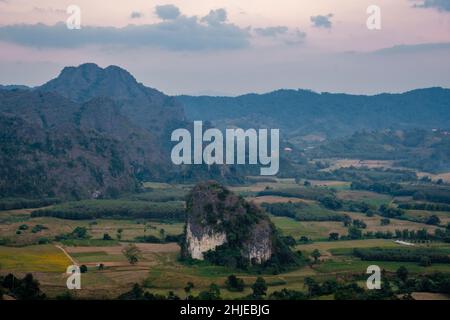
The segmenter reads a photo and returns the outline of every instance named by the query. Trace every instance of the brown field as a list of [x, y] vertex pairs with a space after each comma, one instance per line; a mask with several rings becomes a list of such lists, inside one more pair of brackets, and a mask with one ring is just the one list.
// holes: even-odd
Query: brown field
[[331, 180], [308, 180], [311, 184], [313, 186], [317, 186], [334, 187], [350, 185], [350, 183], [345, 181]]
[[450, 296], [445, 294], [438, 293], [422, 292], [414, 292], [410, 295], [416, 300], [450, 300]]
[[437, 227], [421, 223], [414, 222], [410, 221], [395, 219], [390, 218], [390, 224], [385, 226], [381, 226], [381, 221], [382, 217], [378, 216], [368, 217], [365, 215], [360, 213], [346, 212], [352, 219], [358, 219], [363, 221], [367, 224], [367, 228], [363, 231], [371, 231], [375, 232], [380, 231], [386, 232], [387, 231], [395, 232], [396, 229], [403, 230], [403, 229], [416, 230], [425, 229], [432, 234]]
[[296, 198], [292, 197], [272, 196], [260, 196], [258, 197], [247, 197], [246, 200], [248, 201], [252, 201], [257, 204], [266, 203], [279, 203], [294, 202], [299, 203], [297, 202], [307, 203], [311, 203], [315, 201]]
[[360, 168], [358, 167], [379, 168], [393, 168], [393, 161], [387, 160], [371, 160], [349, 159], [316, 159], [314, 160], [329, 162], [331, 165], [327, 168], [321, 170], [324, 171], [332, 171], [341, 168], [355, 167]]
[[441, 179], [445, 182], [450, 183], [450, 172], [438, 174], [433, 174], [425, 172], [417, 172], [418, 177], [420, 178], [424, 176], [428, 176], [429, 177], [433, 180], [436, 181], [440, 179]]
[[363, 201], [369, 199], [378, 199], [387, 200], [391, 199], [391, 197], [387, 195], [385, 195], [370, 191], [356, 190], [342, 190], [337, 193], [337, 197], [343, 200]]
[[[44, 217], [30, 218], [29, 213], [34, 209], [22, 209], [24, 210], [0, 211], [0, 218], [4, 217], [8, 221], [0, 224], [0, 237], [7, 238], [15, 245], [27, 245], [37, 243], [38, 239], [45, 238], [51, 239], [56, 236], [72, 232], [76, 226], [86, 227], [92, 239], [102, 239], [104, 234], [108, 233], [113, 239], [117, 239], [117, 230], [123, 229], [121, 240], [132, 241], [138, 236], [151, 235], [158, 237], [160, 236], [160, 230], [163, 229], [166, 235], [177, 235], [183, 232], [183, 223], [164, 223], [149, 221], [144, 224], [131, 220], [116, 220], [108, 219], [88, 220], [71, 220], [48, 217]], [[48, 228], [35, 233], [31, 231], [34, 226], [38, 224]], [[22, 230], [20, 234], [15, 234], [21, 225], [28, 225], [28, 230]]]
[[346, 241], [324, 242], [317, 242], [309, 244], [305, 244], [297, 245], [295, 248], [299, 250], [312, 251], [315, 249], [322, 251], [327, 251], [331, 249], [340, 248], [359, 248], [382, 247], [396, 247], [400, 246], [392, 240], [382, 239], [369, 239], [365, 240], [350, 240]]
[[441, 225], [447, 225], [450, 221], [450, 212], [431, 211], [421, 210], [407, 210], [406, 216], [410, 216], [416, 218], [423, 219], [427, 218], [432, 215], [434, 215], [438, 216], [441, 221]]
[[[65, 246], [64, 249], [70, 254], [75, 253], [79, 253], [100, 252], [98, 251], [104, 252], [107, 254], [122, 254], [122, 250], [128, 243], [122, 243], [117, 246], [109, 246], [101, 247], [91, 246], [87, 247], [77, 246], [79, 247], [71, 246]], [[179, 252], [179, 245], [175, 243], [156, 244], [150, 243], [136, 243], [135, 245], [140, 249], [143, 254], [150, 253]]]

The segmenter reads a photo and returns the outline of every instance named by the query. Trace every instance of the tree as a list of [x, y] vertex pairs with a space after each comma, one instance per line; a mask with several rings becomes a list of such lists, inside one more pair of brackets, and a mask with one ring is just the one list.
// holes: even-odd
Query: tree
[[245, 285], [243, 280], [239, 278], [234, 275], [230, 275], [225, 282], [225, 284], [226, 286], [229, 291], [233, 291], [242, 292], [244, 289], [244, 285]]
[[210, 286], [208, 291], [203, 291], [199, 293], [198, 299], [201, 300], [217, 300], [221, 299], [220, 294], [220, 290], [218, 286], [216, 284], [212, 283]]
[[143, 300], [144, 296], [144, 291], [138, 283], [135, 283], [132, 288], [129, 292], [124, 293], [117, 298], [120, 300]]
[[127, 259], [130, 264], [136, 264], [142, 256], [140, 249], [134, 244], [130, 244], [122, 250], [122, 252]]
[[318, 259], [321, 255], [320, 251], [317, 249], [315, 249], [311, 254], [311, 255], [314, 259], [314, 263], [317, 263]]
[[325, 208], [332, 210], [337, 210], [341, 208], [342, 206], [342, 201], [334, 197], [328, 196], [326, 196], [318, 200]]
[[262, 298], [262, 296], [265, 296], [267, 291], [267, 286], [266, 282], [263, 277], [258, 277], [255, 282], [252, 286], [253, 293], [253, 297], [258, 298]]
[[361, 239], [362, 237], [362, 232], [359, 228], [352, 226], [348, 228], [348, 235], [350, 239]]
[[404, 282], [407, 280], [408, 276], [408, 271], [406, 267], [402, 266], [398, 268], [396, 272], [397, 277]]
[[350, 227], [350, 225], [352, 221], [351, 217], [348, 215], [344, 215], [343, 217], [343, 221], [342, 219], [344, 226], [348, 227], [349, 225]]
[[304, 181], [304, 186], [306, 187], [310, 187], [311, 186], [311, 182], [307, 180]]
[[426, 221], [426, 224], [433, 225], [439, 225], [440, 223], [441, 222], [439, 217], [435, 215], [431, 215]]
[[164, 229], [160, 229], [159, 233], [160, 235], [160, 237], [163, 241], [165, 238], [165, 230]]
[[380, 220], [382, 226], [389, 225], [391, 221], [389, 220], [391, 219], [385, 218], [384, 218]]
[[117, 231], [117, 239], [120, 240], [121, 240], [122, 236], [123, 229], [121, 228], [120, 227]]
[[329, 236], [329, 240], [331, 241], [335, 241], [339, 240], [339, 233], [333, 232], [334, 233], [330, 233]]
[[83, 264], [83, 265], [80, 266], [80, 273], [86, 273], [88, 270], [87, 266]]
[[308, 295], [311, 297], [319, 294], [320, 292], [320, 287], [318, 283], [312, 278], [310, 277], [306, 277], [304, 280], [304, 282], [308, 289]]
[[431, 266], [431, 260], [430, 258], [426, 256], [422, 256], [420, 259], [419, 265], [425, 267]]
[[299, 238], [299, 242], [306, 243], [310, 241], [308, 237], [304, 236], [302, 236]]
[[40, 285], [38, 281], [34, 279], [32, 274], [27, 274], [24, 278], [16, 282], [16, 286], [11, 289], [12, 292], [15, 297], [20, 300], [38, 300], [45, 299], [45, 294], [42, 293], [40, 289]]
[[186, 294], [186, 299], [188, 299], [189, 293], [190, 295], [192, 289], [194, 288], [194, 284], [192, 282], [188, 282], [185, 288], [184, 289], [184, 290]]
[[77, 226], [72, 232], [71, 235], [72, 237], [80, 239], [84, 239], [87, 238], [87, 229], [85, 227], [81, 227]]
[[356, 219], [354, 221], [353, 219], [353, 224], [355, 227], [364, 229], [368, 226], [367, 225], [364, 221]]
[[104, 233], [103, 238], [103, 240], [112, 240], [112, 238], [108, 233]]

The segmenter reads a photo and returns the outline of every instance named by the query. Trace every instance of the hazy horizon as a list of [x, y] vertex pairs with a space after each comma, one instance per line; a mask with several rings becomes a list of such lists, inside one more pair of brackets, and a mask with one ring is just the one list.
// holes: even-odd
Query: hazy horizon
[[[276, 3], [267, 0], [240, 2], [236, 0], [223, 0], [207, 2], [173, 0], [151, 1], [132, 0], [111, 5], [106, 1], [79, 0], [75, 3], [65, 0], [21, 1], [0, 0], [0, 83], [35, 86], [55, 77], [64, 66], [92, 61], [102, 66], [117, 65], [126, 69], [143, 83], [172, 95], [184, 94], [197, 95], [207, 93], [234, 96], [251, 92], [261, 93], [283, 88], [304, 88], [319, 92], [343, 92], [351, 94], [375, 94], [383, 92], [405, 92], [413, 89], [440, 86], [450, 88], [450, 5], [445, 1], [401, 0], [397, 1], [381, 0], [376, 3], [381, 9], [381, 30], [370, 30], [366, 27], [367, 9], [373, 1], [342, 0], [338, 3], [327, 0], [305, 1], [282, 0]], [[81, 8], [81, 30], [68, 30], [64, 24], [69, 16], [65, 9], [73, 3]]]

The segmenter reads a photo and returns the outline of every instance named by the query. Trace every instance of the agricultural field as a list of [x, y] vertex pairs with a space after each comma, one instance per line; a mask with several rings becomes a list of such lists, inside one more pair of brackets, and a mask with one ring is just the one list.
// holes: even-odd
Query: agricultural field
[[[180, 260], [180, 247], [171, 236], [179, 236], [184, 231], [184, 222], [170, 218], [148, 219], [144, 208], [154, 208], [166, 210], [163, 204], [181, 200], [189, 190], [188, 186], [153, 183], [145, 183], [146, 192], [107, 202], [106, 209], [114, 203], [121, 203], [121, 210], [125, 210], [128, 203], [142, 211], [143, 217], [126, 219], [126, 215], [85, 219], [70, 219], [32, 214], [39, 208], [0, 211], [0, 275], [12, 272], [20, 276], [30, 271], [38, 279], [44, 292], [50, 297], [56, 297], [67, 292], [65, 285], [66, 277], [65, 270], [69, 264], [85, 265], [88, 271], [82, 274], [82, 289], [72, 294], [79, 298], [114, 299], [137, 283], [146, 291], [156, 294], [166, 295], [170, 292], [180, 297], [185, 297], [184, 288], [189, 281], [195, 284], [190, 294], [196, 295], [208, 289], [212, 282], [219, 286], [222, 298], [240, 298], [252, 293], [251, 286], [259, 275], [251, 271], [209, 264], [205, 262], [188, 263]], [[368, 265], [375, 264], [393, 275], [400, 266], [406, 267], [412, 275], [431, 274], [435, 272], [450, 273], [450, 265], [445, 263], [433, 263], [429, 266], [421, 266], [417, 262], [399, 261], [364, 261], [354, 255], [354, 248], [369, 249], [377, 248], [390, 249], [408, 248], [390, 239], [365, 238], [354, 240], [345, 239], [349, 231], [343, 221], [330, 221], [325, 218], [349, 216], [351, 221], [358, 220], [366, 224], [363, 232], [394, 232], [399, 229], [413, 231], [427, 230], [431, 235], [436, 229], [444, 230], [444, 226], [450, 219], [450, 213], [420, 210], [405, 210], [405, 219], [390, 218], [390, 224], [382, 224], [383, 216], [376, 214], [369, 216], [362, 212], [346, 210], [346, 203], [364, 202], [373, 208], [393, 204], [394, 196], [363, 190], [350, 190], [348, 182], [334, 181], [310, 180], [311, 186], [305, 188], [303, 179], [296, 183], [295, 179], [273, 179], [269, 181], [255, 181], [247, 185], [229, 188], [264, 208], [268, 204], [297, 204], [301, 220], [281, 215], [269, 214], [270, 219], [281, 235], [292, 237], [296, 243], [291, 248], [300, 252], [309, 262], [276, 274], [262, 274], [268, 286], [268, 294], [285, 289], [306, 292], [305, 278], [311, 277], [319, 281], [364, 276]], [[224, 282], [231, 273], [244, 280], [245, 286], [242, 292], [229, 291]], [[130, 264], [122, 251], [133, 242], [142, 253], [138, 264]], [[64, 212], [59, 209], [79, 208], [83, 214], [86, 202], [59, 204], [44, 207], [49, 212]], [[450, 250], [450, 244], [438, 241], [414, 242], [414, 248], [424, 248]], [[321, 197], [334, 197], [344, 204], [343, 208], [331, 209], [326, 207]], [[434, 214], [442, 220], [439, 226], [416, 222], [409, 218], [422, 219]], [[81, 238], [72, 237], [77, 228], [84, 228], [87, 234]], [[434, 297], [422, 292], [415, 292], [414, 296], [418, 299]], [[335, 241], [328, 241], [331, 233], [337, 233], [343, 239]], [[315, 261], [311, 255], [317, 249], [321, 256]], [[307, 220], [312, 217], [325, 217], [324, 221]], [[94, 204], [103, 210], [105, 206], [99, 201]], [[318, 297], [322, 299], [333, 299], [333, 295]], [[447, 299], [447, 295], [439, 295], [440, 299]], [[307, 238], [307, 242], [300, 242], [302, 237]], [[148, 202], [149, 206], [142, 204]]]
[[3, 272], [11, 272], [15, 271], [22, 272], [42, 272], [63, 273], [71, 263], [70, 259], [59, 248], [54, 245], [34, 245], [36, 246], [16, 247], [12, 247], [0, 246], [0, 270]]
[[345, 200], [360, 201], [377, 207], [383, 204], [387, 204], [391, 202], [393, 198], [391, 196], [377, 193], [372, 191], [352, 190], [343, 190], [336, 193], [339, 199]]
[[329, 234], [333, 232], [337, 232], [340, 234], [346, 233], [346, 229], [341, 222], [329, 221], [297, 221], [287, 217], [281, 217], [271, 216], [271, 219], [277, 228], [281, 230], [282, 234], [291, 236], [298, 240], [301, 236], [305, 236], [313, 240], [322, 240], [327, 239]]
[[446, 225], [450, 222], [450, 213], [448, 212], [433, 211], [421, 210], [407, 210], [405, 216], [410, 217], [417, 219], [426, 219], [433, 215], [434, 215], [438, 216], [441, 221], [441, 224]]

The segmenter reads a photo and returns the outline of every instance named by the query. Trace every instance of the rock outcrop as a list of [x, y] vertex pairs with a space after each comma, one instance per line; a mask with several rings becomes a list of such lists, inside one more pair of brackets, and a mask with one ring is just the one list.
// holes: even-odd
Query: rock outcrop
[[256, 205], [245, 200], [214, 181], [210, 181], [201, 183], [194, 187], [188, 198], [187, 205], [187, 216], [185, 236], [185, 242], [183, 248], [183, 257], [201, 260], [205, 259], [218, 264], [229, 264], [239, 266], [261, 264], [267, 262], [279, 251], [277, 247], [280, 241], [273, 225], [266, 214]]

